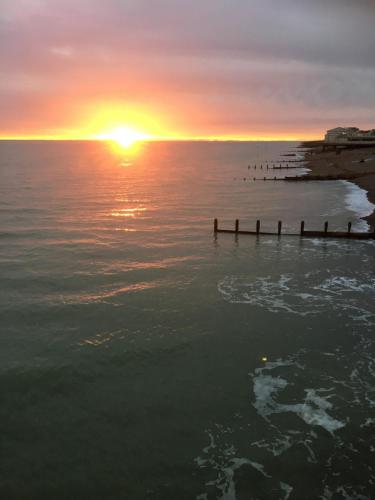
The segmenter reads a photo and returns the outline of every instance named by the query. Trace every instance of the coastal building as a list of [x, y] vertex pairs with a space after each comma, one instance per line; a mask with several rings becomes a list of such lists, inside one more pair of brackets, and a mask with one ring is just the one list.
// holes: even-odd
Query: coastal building
[[367, 130], [361, 130], [355, 127], [338, 127], [333, 129], [328, 130], [325, 136], [325, 142], [329, 143], [350, 144], [366, 144], [371, 143], [375, 144], [375, 129]]

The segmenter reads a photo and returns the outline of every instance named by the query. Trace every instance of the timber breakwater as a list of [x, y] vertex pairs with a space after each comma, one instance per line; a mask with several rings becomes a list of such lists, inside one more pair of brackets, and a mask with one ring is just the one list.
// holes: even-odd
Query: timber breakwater
[[375, 239], [375, 231], [367, 232], [352, 232], [352, 222], [348, 223], [347, 231], [329, 231], [329, 225], [328, 221], [325, 222], [323, 230], [307, 230], [305, 226], [305, 221], [301, 221], [300, 226], [300, 232], [282, 232], [282, 221], [278, 221], [277, 226], [277, 230], [273, 231], [261, 231], [261, 221], [257, 219], [255, 226], [255, 230], [240, 230], [240, 226], [239, 219], [235, 219], [234, 228], [219, 228], [218, 219], [214, 219], [214, 234], [221, 233], [226, 233], [238, 235], [273, 236], [295, 236], [309, 238], [341, 238], [363, 240]]

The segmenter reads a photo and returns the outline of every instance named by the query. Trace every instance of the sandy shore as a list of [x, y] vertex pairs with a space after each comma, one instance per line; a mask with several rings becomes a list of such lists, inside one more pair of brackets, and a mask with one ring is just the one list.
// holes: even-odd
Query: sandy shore
[[[310, 178], [312, 177], [317, 180], [330, 180], [329, 177], [335, 179], [343, 179], [351, 181], [368, 192], [367, 196], [370, 202], [375, 204], [375, 146], [358, 149], [347, 150], [343, 150], [338, 154], [333, 151], [327, 151], [323, 152], [321, 146], [315, 146], [305, 156], [308, 161], [308, 168], [312, 170], [305, 176]], [[364, 218], [370, 226], [375, 227], [375, 211], [372, 214]]]

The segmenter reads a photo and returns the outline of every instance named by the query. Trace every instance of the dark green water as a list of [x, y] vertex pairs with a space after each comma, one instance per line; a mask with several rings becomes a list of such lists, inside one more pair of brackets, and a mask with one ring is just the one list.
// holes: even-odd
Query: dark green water
[[242, 227], [253, 227], [257, 218], [269, 229], [282, 219], [286, 229], [297, 229], [302, 218], [310, 228], [321, 228], [326, 219], [333, 228], [344, 228], [350, 219], [358, 230], [364, 227], [358, 216], [368, 211], [363, 194], [346, 183], [302, 184], [249, 182], [254, 173], [247, 165], [276, 159], [297, 145], [282, 143], [149, 143], [136, 151], [118, 152], [101, 143], [34, 143], [0, 142], [0, 395], [0, 497], [6, 499], [240, 499], [358, 499], [374, 497], [375, 417], [374, 306], [375, 290], [375, 243], [246, 237], [212, 234], [212, 218], [230, 226], [239, 217]]

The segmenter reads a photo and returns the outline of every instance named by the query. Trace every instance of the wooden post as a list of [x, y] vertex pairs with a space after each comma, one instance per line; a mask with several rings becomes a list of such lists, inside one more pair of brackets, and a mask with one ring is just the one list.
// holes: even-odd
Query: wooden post
[[324, 225], [324, 233], [327, 233], [328, 231], [328, 222], [326, 221]]
[[256, 223], [256, 234], [259, 235], [260, 231], [260, 220], [257, 220]]
[[214, 220], [214, 233], [217, 233], [218, 231], [218, 220], [216, 217]]
[[281, 233], [282, 225], [282, 221], [279, 221], [278, 224], [278, 234], [280, 237]]
[[304, 229], [305, 223], [304, 221], [301, 221], [300, 234], [302, 237], [304, 233]]
[[348, 233], [352, 233], [351, 232], [352, 223], [350, 221], [348, 224]]
[[239, 229], [239, 221], [237, 218], [235, 221], [235, 232], [238, 233]]

